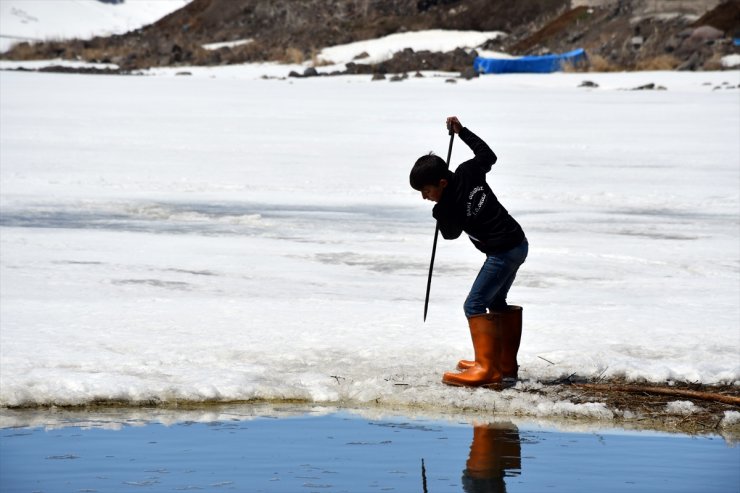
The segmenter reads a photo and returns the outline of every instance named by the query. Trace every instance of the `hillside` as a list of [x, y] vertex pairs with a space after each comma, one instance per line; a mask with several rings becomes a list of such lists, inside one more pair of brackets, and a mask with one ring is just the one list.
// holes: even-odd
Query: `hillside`
[[[669, 69], [718, 69], [722, 56], [738, 52], [731, 39], [740, 31], [740, 0], [721, 3], [715, 1], [651, 2], [640, 0], [573, 2], [566, 0], [521, 0], [516, 2], [481, 0], [277, 0], [269, 2], [258, 0], [194, 0], [184, 7], [148, 26], [120, 35], [62, 42], [22, 43], [2, 56], [7, 59], [37, 59], [64, 58], [116, 63], [125, 71], [160, 66], [185, 65], [216, 65], [259, 61], [318, 62], [317, 54], [322, 48], [402, 32], [435, 29], [505, 31], [509, 36], [489, 40], [483, 47], [518, 55], [560, 52], [579, 47], [587, 48], [593, 68], [600, 70]], [[400, 58], [371, 66], [354, 64], [348, 70], [383, 73], [425, 69], [464, 70], [471, 65], [474, 53], [455, 52], [444, 55], [416, 54], [407, 50]], [[216, 48], [205, 44], [236, 42]]]
[[0, 52], [8, 50], [12, 45], [22, 41], [28, 42], [77, 38], [86, 39], [96, 36], [108, 36], [114, 34], [122, 34], [154, 22], [186, 5], [189, 0], [138, 0], [134, 2], [122, 0], [79, 0], [75, 1], [45, 0], [1, 0], [0, 5]]

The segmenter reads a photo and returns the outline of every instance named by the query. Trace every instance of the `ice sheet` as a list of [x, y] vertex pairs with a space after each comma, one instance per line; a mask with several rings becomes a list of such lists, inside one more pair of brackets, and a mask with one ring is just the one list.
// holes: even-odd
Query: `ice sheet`
[[[533, 391], [544, 381], [573, 374], [665, 382], [737, 383], [740, 379], [739, 130], [738, 89], [713, 89], [739, 83], [739, 72], [521, 75], [491, 76], [453, 85], [436, 76], [384, 84], [358, 76], [280, 81], [259, 79], [253, 67], [221, 77], [126, 77], [0, 72], [0, 404], [5, 406], [120, 401], [127, 403], [296, 399], [319, 403], [491, 411], [543, 416], [587, 416], [609, 420], [616, 412], [601, 405], [557, 402]], [[446, 153], [445, 116], [453, 114], [490, 144], [500, 158], [488, 179], [500, 200], [523, 225], [532, 248], [508, 301], [524, 306], [525, 327], [519, 359], [524, 383], [502, 393], [444, 387], [439, 377], [472, 351], [461, 305], [483, 258], [465, 239], [439, 244], [428, 321], [422, 324], [423, 299], [434, 226], [429, 203], [408, 187], [408, 172], [416, 157], [431, 150]], [[472, 154], [456, 139], [452, 159], [457, 164]], [[623, 91], [650, 82], [667, 86], [667, 91]], [[584, 78], [598, 82], [599, 89], [577, 88]]]

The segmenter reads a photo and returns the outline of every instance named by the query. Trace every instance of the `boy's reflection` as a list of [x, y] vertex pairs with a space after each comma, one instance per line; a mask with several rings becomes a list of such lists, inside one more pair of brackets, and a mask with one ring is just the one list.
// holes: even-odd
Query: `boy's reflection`
[[521, 447], [518, 429], [512, 422], [480, 425], [474, 425], [472, 442], [470, 452], [462, 478], [463, 489], [467, 493], [502, 493], [506, 491], [504, 477], [518, 475], [521, 468]]

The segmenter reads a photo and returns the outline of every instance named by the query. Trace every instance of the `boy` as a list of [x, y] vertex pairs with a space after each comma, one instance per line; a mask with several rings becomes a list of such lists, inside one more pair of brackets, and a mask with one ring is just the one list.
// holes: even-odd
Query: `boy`
[[418, 159], [410, 172], [410, 185], [421, 193], [423, 198], [437, 203], [432, 211], [444, 239], [457, 239], [464, 230], [475, 246], [487, 256], [464, 304], [464, 311], [468, 321], [475, 354], [475, 361], [462, 360], [457, 364], [462, 373], [448, 372], [442, 377], [445, 384], [460, 386], [495, 386], [502, 383], [504, 379], [516, 379], [518, 368], [516, 357], [521, 337], [522, 307], [506, 305], [506, 296], [515, 278], [518, 269], [527, 257], [528, 243], [521, 227], [499, 202], [486, 181], [485, 176], [498, 159], [486, 143], [461, 124], [457, 117], [447, 117], [447, 127], [457, 134], [472, 150], [475, 157], [460, 164], [454, 173], [448, 170], [445, 161], [431, 153]]

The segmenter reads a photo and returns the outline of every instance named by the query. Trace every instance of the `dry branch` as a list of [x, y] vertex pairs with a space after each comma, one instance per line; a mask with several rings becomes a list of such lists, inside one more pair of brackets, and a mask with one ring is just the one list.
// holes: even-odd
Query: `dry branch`
[[720, 402], [736, 406], [740, 406], [740, 396], [685, 389], [678, 389], [662, 387], [633, 385], [615, 384], [592, 384], [584, 383], [582, 384], [571, 384], [575, 387], [587, 390], [613, 392], [643, 393], [658, 394], [696, 399], [708, 401]]

